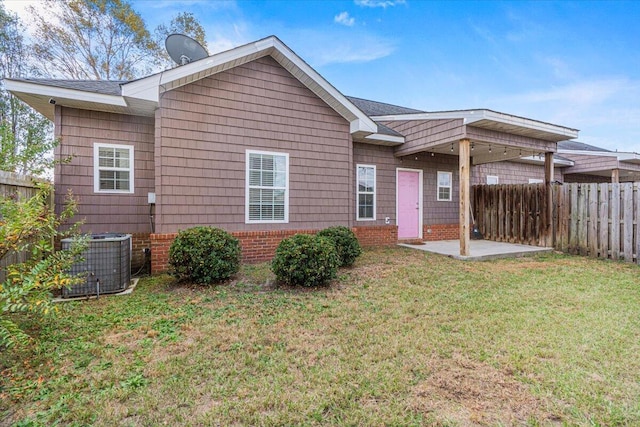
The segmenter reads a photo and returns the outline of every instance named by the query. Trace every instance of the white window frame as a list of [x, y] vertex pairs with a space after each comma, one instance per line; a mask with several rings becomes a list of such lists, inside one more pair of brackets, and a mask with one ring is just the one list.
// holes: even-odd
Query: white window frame
[[528, 181], [529, 184], [535, 184], [544, 183], [544, 179], [534, 178], [529, 178]]
[[[489, 185], [498, 185], [499, 183], [499, 176], [491, 175], [487, 175], [486, 178], [486, 184]], [[489, 182], [493, 180], [494, 182]]]
[[[134, 147], [133, 145], [112, 144], [106, 143], [99, 143], [97, 142], [93, 144], [94, 149], [93, 152], [94, 174], [94, 193], [119, 194], [133, 194], [135, 189], [134, 187], [135, 179], [134, 172], [135, 168]], [[104, 167], [100, 167], [99, 162], [99, 152], [100, 148], [104, 148], [125, 149], [129, 151], [129, 168]], [[117, 171], [125, 171], [129, 172], [129, 180], [130, 185], [128, 190], [108, 189], [100, 189], [100, 170]]]
[[[436, 187], [437, 187], [436, 191], [437, 201], [452, 201], [453, 197], [453, 190], [452, 192], [453, 186], [453, 174], [452, 172], [442, 171], [437, 171], [436, 182]], [[447, 174], [449, 177], [449, 181], [450, 185], [448, 186], [440, 186], [440, 174]], [[449, 190], [449, 198], [445, 199], [440, 197], [440, 188], [448, 188]]]
[[[376, 221], [377, 214], [376, 216], [377, 205], [376, 201], [377, 185], [377, 171], [375, 165], [363, 164], [356, 164], [356, 220], [359, 221]], [[361, 192], [359, 188], [359, 172], [358, 174], [360, 168], [364, 168], [373, 169], [374, 181], [373, 192]], [[373, 194], [373, 218], [360, 218], [359, 202], [359, 198], [360, 194]]]
[[[289, 154], [284, 152], [273, 152], [253, 150], [246, 150], [245, 163], [245, 223], [248, 224], [284, 223], [289, 223], [289, 185], [290, 177]], [[279, 156], [285, 158], [285, 168], [286, 176], [284, 188], [274, 186], [270, 187], [254, 186], [250, 186], [250, 156], [253, 154]], [[284, 218], [281, 220], [250, 220], [250, 188], [269, 189], [284, 189]]]

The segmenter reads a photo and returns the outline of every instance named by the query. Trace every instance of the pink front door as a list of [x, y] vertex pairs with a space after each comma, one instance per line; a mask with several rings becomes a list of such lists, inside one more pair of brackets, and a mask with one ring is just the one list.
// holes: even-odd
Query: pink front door
[[420, 205], [420, 171], [416, 171], [398, 170], [397, 180], [398, 179], [397, 197], [398, 201], [398, 217], [397, 221], [398, 227], [398, 239], [405, 239], [420, 238], [420, 216], [421, 212]]

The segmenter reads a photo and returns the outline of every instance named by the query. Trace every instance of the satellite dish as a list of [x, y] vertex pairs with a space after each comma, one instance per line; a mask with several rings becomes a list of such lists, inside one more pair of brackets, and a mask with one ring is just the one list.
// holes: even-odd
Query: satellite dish
[[183, 34], [170, 34], [165, 41], [165, 47], [170, 57], [179, 65], [185, 65], [191, 62], [205, 58], [209, 56], [207, 51], [195, 40]]

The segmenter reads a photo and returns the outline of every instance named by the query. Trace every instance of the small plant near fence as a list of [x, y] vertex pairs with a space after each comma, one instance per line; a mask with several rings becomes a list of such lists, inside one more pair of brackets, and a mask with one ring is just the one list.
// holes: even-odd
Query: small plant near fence
[[241, 252], [239, 240], [223, 230], [214, 227], [198, 226], [179, 232], [172, 244], [169, 251], [169, 264], [173, 276], [181, 280], [187, 280], [200, 284], [210, 284], [226, 280], [239, 271]]
[[298, 234], [282, 240], [278, 246], [272, 264], [272, 269], [276, 276], [277, 280], [283, 283], [311, 287], [321, 285], [336, 277], [337, 270], [340, 265], [340, 258], [333, 241], [325, 237], [302, 234]]

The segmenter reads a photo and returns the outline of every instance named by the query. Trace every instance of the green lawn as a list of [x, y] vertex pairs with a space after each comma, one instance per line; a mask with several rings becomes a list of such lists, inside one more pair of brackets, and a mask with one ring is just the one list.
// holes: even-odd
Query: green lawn
[[275, 287], [267, 265], [245, 266], [234, 282], [209, 288], [175, 284], [168, 275], [143, 279], [132, 295], [63, 304], [60, 317], [31, 331], [39, 336], [39, 343], [18, 353], [5, 351], [0, 356], [0, 425], [37, 426], [65, 425], [130, 426], [329, 425], [640, 425], [640, 269], [633, 265], [558, 255], [478, 263], [464, 262], [401, 248], [368, 250], [351, 269], [340, 270], [339, 278], [328, 287], [312, 290]]

